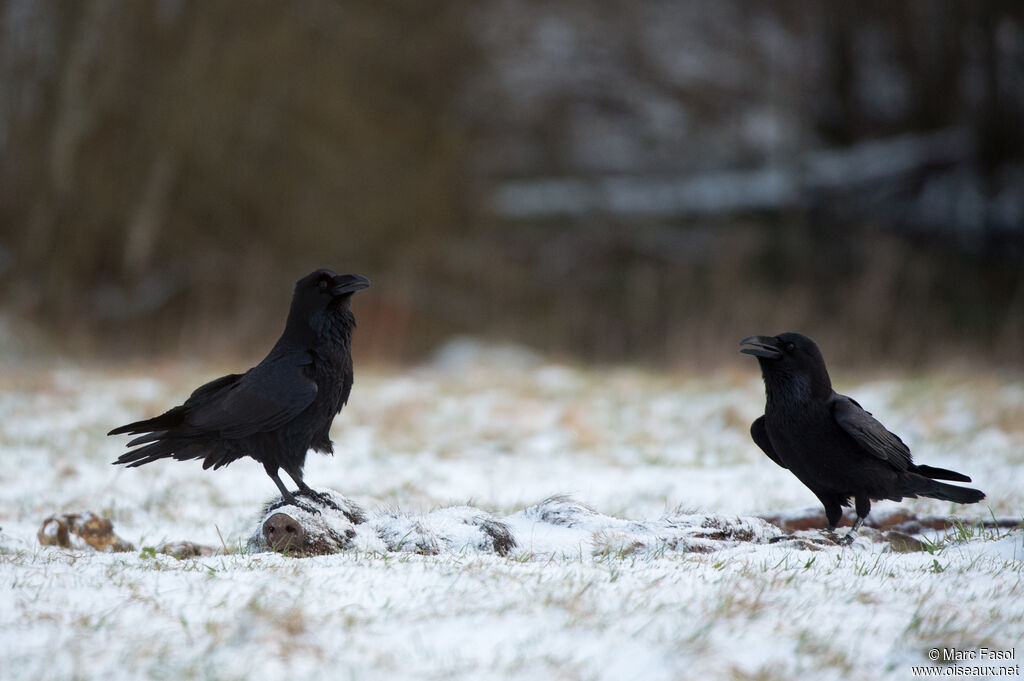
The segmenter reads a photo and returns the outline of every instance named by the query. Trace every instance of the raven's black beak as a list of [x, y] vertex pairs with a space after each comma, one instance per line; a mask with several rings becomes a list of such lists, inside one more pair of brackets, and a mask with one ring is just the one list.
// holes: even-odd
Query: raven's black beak
[[778, 345], [779, 341], [775, 337], [761, 336], [752, 336], [741, 340], [740, 346], [754, 346], [752, 347], [741, 347], [741, 352], [755, 356], [770, 359], [777, 359], [781, 357], [783, 353], [779, 350]]
[[367, 278], [357, 274], [347, 274], [345, 275], [338, 275], [333, 278], [334, 284], [331, 290], [332, 295], [337, 296], [353, 292], [364, 289], [370, 286], [370, 282]]

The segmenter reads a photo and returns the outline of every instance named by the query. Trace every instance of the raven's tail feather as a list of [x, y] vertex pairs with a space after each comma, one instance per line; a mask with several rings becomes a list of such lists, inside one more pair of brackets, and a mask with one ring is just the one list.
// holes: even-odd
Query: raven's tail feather
[[184, 421], [185, 409], [180, 406], [172, 409], [156, 417], [135, 422], [113, 429], [107, 433], [108, 436], [128, 433], [133, 434], [148, 433], [156, 431], [165, 431], [181, 425]]
[[926, 477], [934, 479], [946, 480], [964, 482], [972, 482], [970, 477], [954, 471], [925, 465], [914, 465], [915, 472]]
[[168, 436], [168, 431], [164, 430], [158, 430], [140, 436], [129, 441], [126, 446], [129, 447], [134, 447], [143, 444], [156, 441]]
[[980, 490], [942, 483], [920, 475], [911, 474], [904, 477], [903, 481], [905, 489], [904, 496], [912, 496], [916, 495], [964, 504], [971, 503], [977, 503], [985, 498], [985, 494]]
[[172, 441], [158, 441], [122, 454], [114, 463], [127, 465], [129, 467], [136, 467], [164, 458], [172, 457], [176, 448]]
[[203, 443], [191, 443], [178, 440], [161, 440], [127, 452], [118, 457], [113, 463], [126, 465], [128, 467], [137, 467], [164, 458], [172, 458], [176, 460], [185, 460], [203, 458], [207, 456], [209, 452]]
[[205, 458], [203, 464], [204, 469], [212, 468], [215, 470], [226, 465], [239, 458], [238, 453], [221, 449], [221, 450], [204, 454]]

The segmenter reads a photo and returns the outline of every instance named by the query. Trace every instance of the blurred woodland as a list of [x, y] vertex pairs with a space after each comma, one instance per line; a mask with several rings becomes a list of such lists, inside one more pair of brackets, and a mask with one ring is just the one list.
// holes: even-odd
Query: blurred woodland
[[1024, 4], [1017, 0], [845, 2], [491, 0], [129, 1], [0, 0], [0, 316], [41, 330], [61, 353], [106, 357], [140, 354], [257, 356], [279, 334], [294, 281], [317, 266], [367, 275], [374, 286], [356, 297], [357, 354], [390, 362], [417, 358], [454, 333], [511, 341], [582, 360], [699, 364], [735, 357], [738, 339], [754, 333], [805, 332], [848, 363], [965, 361], [1024, 366]]

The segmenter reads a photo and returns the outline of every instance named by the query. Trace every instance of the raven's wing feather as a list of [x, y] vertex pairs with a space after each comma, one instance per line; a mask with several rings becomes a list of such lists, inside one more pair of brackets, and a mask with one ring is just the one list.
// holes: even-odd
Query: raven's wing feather
[[310, 362], [308, 352], [286, 354], [267, 359], [232, 382], [221, 385], [201, 396], [194, 393], [185, 404], [189, 408], [184, 424], [191, 430], [216, 434], [225, 438], [240, 438], [259, 432], [267, 432], [277, 429], [295, 417], [312, 403], [318, 391], [317, 383], [306, 375], [303, 367]]
[[114, 435], [128, 433], [136, 434], [145, 433], [150, 434], [130, 441], [129, 447], [159, 439], [168, 431], [182, 425], [190, 409], [214, 398], [220, 392], [232, 386], [241, 378], [244, 374], [230, 374], [211, 381], [195, 389], [183, 405], [177, 406], [158, 416], [134, 422], [111, 430], [107, 435]]
[[215, 379], [195, 389], [186, 401], [184, 406], [189, 406], [211, 398], [224, 389], [232, 386], [246, 374], [228, 374], [228, 375]]
[[751, 426], [750, 431], [751, 436], [754, 441], [764, 452], [767, 456], [782, 468], [788, 468], [782, 462], [775, 451], [768, 436], [765, 421], [765, 417], [761, 416], [754, 421]]
[[833, 416], [837, 424], [854, 439], [863, 451], [888, 463], [897, 470], [904, 471], [913, 466], [910, 450], [904, 442], [896, 435], [887, 430], [884, 426], [854, 400], [846, 396], [837, 394], [833, 399]]

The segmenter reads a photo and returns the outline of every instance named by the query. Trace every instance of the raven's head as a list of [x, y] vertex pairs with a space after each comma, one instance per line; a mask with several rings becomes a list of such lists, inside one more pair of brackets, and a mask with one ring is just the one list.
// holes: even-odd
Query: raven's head
[[294, 295], [294, 302], [301, 301], [308, 310], [325, 310], [341, 306], [347, 306], [353, 293], [371, 286], [367, 278], [357, 274], [348, 274], [340, 275], [333, 271], [326, 269], [319, 269], [299, 280], [296, 284]]
[[825, 395], [831, 394], [831, 385], [824, 359], [816, 343], [811, 339], [799, 333], [784, 333], [777, 336], [752, 336], [741, 340], [741, 352], [757, 357], [767, 384], [783, 382], [797, 382], [810, 387], [814, 393]]
[[[331, 328], [344, 328], [350, 330], [355, 324], [348, 306], [353, 293], [368, 287], [370, 283], [368, 279], [360, 275], [352, 274], [340, 275], [328, 269], [319, 269], [299, 280], [296, 284], [286, 326], [285, 339], [292, 343], [308, 343], [315, 339], [323, 339]], [[312, 339], [308, 336], [312, 332]]]

